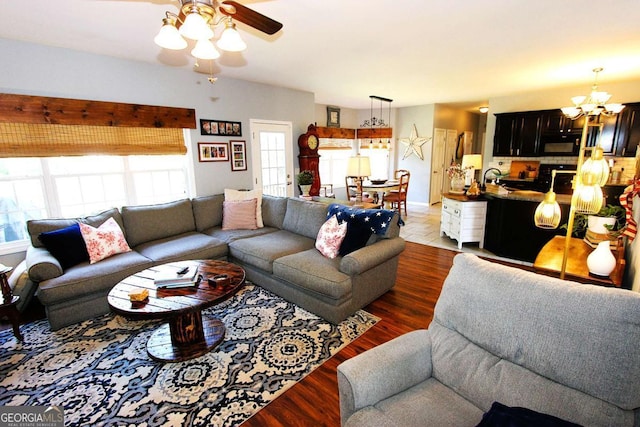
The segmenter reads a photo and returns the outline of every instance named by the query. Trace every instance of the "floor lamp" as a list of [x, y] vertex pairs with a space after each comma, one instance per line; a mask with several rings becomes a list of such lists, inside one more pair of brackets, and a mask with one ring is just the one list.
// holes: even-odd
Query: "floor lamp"
[[[362, 201], [362, 178], [370, 176], [371, 172], [370, 161], [369, 157], [361, 156], [358, 154], [349, 158], [347, 170], [347, 176], [356, 178], [356, 198], [354, 206], [359, 207], [363, 206]], [[347, 193], [350, 191], [347, 187]]]
[[[618, 104], [606, 104], [612, 95], [597, 90], [597, 75], [602, 69], [598, 68], [593, 70], [596, 74], [596, 82], [592, 87], [591, 95], [571, 98], [575, 106], [562, 108], [563, 113], [569, 118], [574, 119], [583, 116], [585, 121], [583, 126], [573, 187], [562, 261], [560, 275], [561, 280], [565, 278], [565, 274], [574, 222], [575, 213], [594, 214], [600, 211], [603, 203], [603, 196], [601, 187], [607, 182], [609, 175], [609, 167], [603, 156], [603, 150], [599, 143], [599, 138], [604, 124], [591, 122], [590, 118], [597, 118], [599, 114], [614, 115], [620, 112], [625, 106]], [[557, 228], [560, 221], [560, 209], [553, 191], [555, 172], [563, 172], [553, 170], [551, 188], [534, 213], [534, 221], [536, 226], [542, 228]], [[599, 132], [595, 147], [586, 147], [590, 127], [599, 127]], [[585, 154], [586, 150], [591, 150], [591, 156], [585, 162]]]

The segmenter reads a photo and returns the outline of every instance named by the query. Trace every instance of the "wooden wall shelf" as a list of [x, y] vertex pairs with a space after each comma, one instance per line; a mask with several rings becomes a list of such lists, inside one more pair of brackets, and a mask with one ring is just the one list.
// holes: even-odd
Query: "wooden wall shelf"
[[11, 94], [0, 94], [0, 122], [7, 123], [49, 124], [98, 126], [137, 127], [162, 128], [196, 128], [195, 109], [96, 101]]
[[370, 128], [356, 129], [344, 128], [322, 127], [316, 127], [319, 138], [347, 139], [366, 138], [392, 138], [392, 128]]

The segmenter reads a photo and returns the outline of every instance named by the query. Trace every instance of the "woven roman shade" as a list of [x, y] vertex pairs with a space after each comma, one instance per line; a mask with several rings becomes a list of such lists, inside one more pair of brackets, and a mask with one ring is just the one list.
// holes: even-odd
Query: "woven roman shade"
[[196, 129], [194, 109], [145, 105], [12, 94], [0, 94], [0, 157], [40, 157], [93, 155], [98, 154], [113, 155], [186, 154], [186, 149], [183, 136], [183, 128]]
[[65, 125], [19, 123], [0, 123], [0, 157], [42, 157], [88, 155], [97, 154], [112, 155], [186, 154], [186, 149], [184, 142], [182, 129], [174, 128], [155, 128]]

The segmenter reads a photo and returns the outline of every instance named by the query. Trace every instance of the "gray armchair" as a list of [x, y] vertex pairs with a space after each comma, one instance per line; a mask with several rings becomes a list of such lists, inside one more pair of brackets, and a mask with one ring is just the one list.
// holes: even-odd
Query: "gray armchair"
[[476, 426], [495, 401], [513, 407], [522, 407], [587, 426], [640, 426], [640, 294], [625, 290], [573, 283], [485, 261], [470, 254], [459, 254], [455, 259], [436, 306], [433, 320], [428, 329], [410, 332], [344, 362], [337, 368], [342, 426]]

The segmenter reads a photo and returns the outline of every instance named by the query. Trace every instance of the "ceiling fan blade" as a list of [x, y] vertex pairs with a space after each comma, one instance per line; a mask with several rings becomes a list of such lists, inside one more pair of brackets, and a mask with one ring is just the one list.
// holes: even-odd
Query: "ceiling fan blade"
[[[283, 24], [242, 5], [235, 1], [229, 0], [225, 0], [219, 8], [219, 11], [226, 16], [230, 16], [234, 19], [250, 26], [260, 31], [270, 35], [274, 34], [280, 30], [283, 26]], [[231, 6], [229, 9], [225, 8], [225, 6]], [[235, 7], [235, 13], [231, 10]]]

